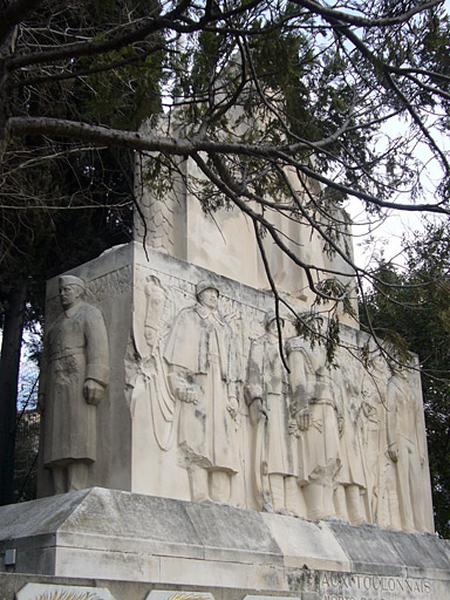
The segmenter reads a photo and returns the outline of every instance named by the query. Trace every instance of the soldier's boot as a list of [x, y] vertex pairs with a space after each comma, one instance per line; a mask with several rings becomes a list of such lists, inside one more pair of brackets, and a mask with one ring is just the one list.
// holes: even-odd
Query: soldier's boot
[[274, 512], [285, 512], [284, 478], [282, 474], [269, 474], [269, 482], [273, 508]]
[[191, 492], [191, 497], [192, 501], [200, 502], [202, 501], [209, 500], [208, 483], [208, 471], [204, 468], [198, 465], [194, 464], [188, 468], [189, 481]]
[[210, 497], [214, 502], [229, 503], [230, 499], [231, 490], [230, 479], [230, 475], [227, 471], [219, 470], [214, 470], [210, 472]]
[[303, 518], [307, 518], [306, 504], [303, 495], [303, 489], [298, 485], [296, 476], [288, 476], [284, 478], [286, 508], [287, 512]]
[[334, 492], [334, 505], [337, 518], [349, 522], [349, 518], [347, 508], [347, 502], [346, 497], [345, 488], [342, 484], [338, 484]]
[[335, 511], [333, 501], [333, 491], [328, 482], [319, 482], [313, 481], [303, 487], [309, 520], [317, 520], [335, 517]]
[[363, 506], [363, 501], [361, 493], [361, 488], [356, 485], [349, 485], [346, 490], [347, 499], [349, 516], [350, 523], [354, 525], [359, 525], [367, 521]]
[[67, 492], [67, 484], [66, 471], [65, 467], [55, 466], [51, 468], [51, 470], [54, 492], [56, 494], [61, 494]]
[[67, 470], [67, 477], [68, 481], [67, 483], [68, 491], [77, 491], [88, 487], [88, 464], [78, 461], [68, 465]]

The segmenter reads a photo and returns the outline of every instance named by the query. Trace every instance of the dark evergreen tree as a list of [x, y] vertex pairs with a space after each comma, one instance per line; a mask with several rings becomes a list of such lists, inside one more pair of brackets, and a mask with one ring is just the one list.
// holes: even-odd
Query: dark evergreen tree
[[443, 223], [428, 225], [424, 234], [417, 234], [407, 248], [405, 271], [401, 271], [387, 264], [381, 263], [377, 272], [381, 280], [392, 285], [378, 284], [367, 297], [366, 307], [361, 309], [362, 321], [367, 324], [369, 319], [373, 329], [398, 356], [400, 361], [405, 360], [409, 351], [416, 353], [420, 362], [427, 432], [434, 507], [437, 529], [445, 538], [450, 536], [450, 231]]
[[[360, 289], [374, 274], [354, 267], [350, 254], [339, 247], [340, 224], [334, 210], [350, 198], [359, 200], [372, 220], [387, 210], [432, 212], [449, 216], [449, 161], [439, 137], [449, 128], [450, 73], [449, 20], [441, 0], [381, 0], [341, 2], [339, 8], [313, 0], [246, 0], [156, 3], [145, 0], [96, 1], [38, 0], [3, 0], [0, 5], [0, 206], [4, 339], [10, 337], [1, 356], [0, 385], [3, 389], [0, 418], [0, 440], [12, 438], [17, 364], [25, 306], [40, 311], [44, 278], [85, 260], [130, 234], [128, 217], [133, 204], [132, 166], [136, 154], [147, 153], [153, 164], [148, 176], [159, 191], [171, 186], [171, 175], [180, 157], [193, 161], [205, 178], [197, 193], [207, 211], [226, 203], [244, 212], [253, 223], [258, 242], [264, 234], [287, 250], [269, 216], [280, 209], [295, 221], [308, 224], [323, 241], [325, 251], [337, 253], [355, 270], [355, 282]], [[324, 273], [293, 255], [292, 259], [303, 270], [318, 301], [343, 304], [348, 311], [350, 290], [332, 280], [335, 273]], [[438, 167], [439, 178], [431, 201], [424, 193], [422, 178], [430, 161]], [[164, 113], [166, 128], [151, 126], [137, 130], [144, 119]], [[286, 173], [294, 171], [305, 188], [300, 196], [292, 186]], [[1, 490], [10, 490], [11, 470], [0, 481]], [[0, 450], [10, 464], [12, 441]]]

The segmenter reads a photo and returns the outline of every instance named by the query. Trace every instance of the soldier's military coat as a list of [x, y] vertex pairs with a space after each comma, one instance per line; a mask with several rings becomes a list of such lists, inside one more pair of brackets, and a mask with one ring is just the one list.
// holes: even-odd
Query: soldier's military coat
[[65, 464], [74, 460], [96, 461], [96, 407], [86, 402], [83, 389], [86, 380], [91, 379], [104, 386], [108, 384], [109, 370], [108, 341], [103, 317], [99, 309], [84, 302], [80, 302], [62, 313], [50, 326], [45, 336], [43, 365], [44, 379], [41, 385], [43, 393], [45, 433], [44, 442], [44, 464], [48, 466]]

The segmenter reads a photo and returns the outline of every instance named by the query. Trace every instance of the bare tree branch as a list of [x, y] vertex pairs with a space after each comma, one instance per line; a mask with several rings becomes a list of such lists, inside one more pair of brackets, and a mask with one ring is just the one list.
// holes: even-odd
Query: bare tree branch
[[7, 123], [7, 131], [10, 136], [21, 135], [48, 135], [73, 139], [77, 139], [97, 145], [115, 145], [141, 151], [157, 151], [173, 155], [192, 156], [199, 152], [207, 152], [213, 154], [231, 154], [251, 156], [256, 156], [265, 159], [282, 159], [286, 165], [291, 165], [297, 168], [307, 176], [344, 193], [361, 199], [371, 204], [384, 208], [392, 208], [404, 211], [422, 211], [450, 215], [450, 209], [436, 204], [407, 204], [383, 201], [367, 193], [336, 182], [315, 171], [284, 152], [279, 151], [279, 147], [268, 145], [256, 145], [210, 141], [202, 139], [192, 139], [177, 137], [166, 137], [155, 134], [143, 134], [136, 132], [114, 129], [61, 119], [56, 119], [41, 117], [11, 117]]
[[342, 11], [327, 7], [312, 0], [291, 0], [292, 2], [310, 10], [315, 13], [331, 19], [335, 19], [347, 24], [359, 27], [389, 27], [404, 23], [409, 20], [415, 15], [443, 4], [443, 0], [432, 0], [416, 6], [397, 16], [376, 18], [370, 18], [360, 17], [351, 13], [346, 13]]

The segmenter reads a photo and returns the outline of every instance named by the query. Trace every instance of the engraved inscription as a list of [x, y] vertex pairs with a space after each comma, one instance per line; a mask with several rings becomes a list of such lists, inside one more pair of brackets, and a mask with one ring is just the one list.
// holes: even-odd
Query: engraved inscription
[[319, 581], [319, 587], [321, 594], [321, 600], [404, 600], [425, 600], [430, 598], [433, 590], [431, 581], [422, 579], [364, 574], [353, 574], [331, 573], [326, 572], [321, 574]]

